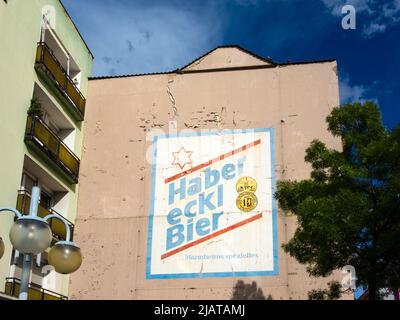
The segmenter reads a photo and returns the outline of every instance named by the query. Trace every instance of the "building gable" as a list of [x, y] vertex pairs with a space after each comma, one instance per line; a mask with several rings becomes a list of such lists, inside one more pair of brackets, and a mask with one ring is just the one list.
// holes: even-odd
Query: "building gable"
[[180, 69], [182, 71], [196, 71], [205, 70], [233, 68], [253, 66], [262, 66], [275, 65], [271, 60], [265, 59], [254, 54], [238, 46], [221, 46], [209, 52]]

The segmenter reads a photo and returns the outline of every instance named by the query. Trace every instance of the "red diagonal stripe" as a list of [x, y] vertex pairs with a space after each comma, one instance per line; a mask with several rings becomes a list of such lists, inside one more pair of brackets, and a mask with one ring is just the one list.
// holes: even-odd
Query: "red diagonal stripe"
[[191, 242], [184, 245], [166, 253], [162, 255], [161, 254], [161, 259], [164, 259], [182, 251], [194, 246], [225, 233], [238, 228], [251, 222], [261, 218], [262, 217], [262, 213], [260, 213], [256, 215], [237, 223], [225, 228], [210, 234], [204, 237]]
[[169, 183], [182, 177], [204, 168], [210, 165], [225, 159], [231, 156], [246, 150], [252, 147], [256, 146], [261, 143], [261, 139], [259, 139], [252, 142], [250, 143], [226, 153], [221, 155], [220, 156], [208, 161], [191, 168], [187, 170], [170, 177], [170, 178], [165, 179], [165, 183]]

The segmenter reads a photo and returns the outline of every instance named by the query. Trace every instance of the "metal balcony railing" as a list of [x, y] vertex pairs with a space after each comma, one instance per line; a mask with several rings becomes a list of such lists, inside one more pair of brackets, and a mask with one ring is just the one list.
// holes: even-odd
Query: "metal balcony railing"
[[[69, 299], [65, 296], [49, 290], [43, 288], [39, 285], [30, 282], [28, 292], [28, 300], [67, 300]], [[5, 294], [14, 297], [18, 297], [20, 289], [20, 280], [16, 278], [6, 278]]]
[[[52, 231], [54, 241], [66, 241], [66, 231], [65, 226], [60, 220], [51, 218], [48, 221]], [[16, 208], [20, 212], [24, 215], [28, 215], [29, 211], [31, 198], [30, 193], [24, 190], [19, 190], [18, 193]], [[54, 214], [59, 216], [68, 222], [70, 228], [71, 234], [71, 240], [72, 242], [74, 231], [74, 224], [53, 209], [51, 208], [47, 208], [39, 203], [38, 210], [38, 216], [42, 218], [50, 214]]]
[[29, 145], [34, 147], [38, 151], [45, 156], [50, 163], [56, 165], [53, 167], [60, 169], [63, 174], [71, 184], [76, 184], [78, 181], [80, 162], [78, 158], [63, 142], [59, 136], [53, 131], [37, 116], [28, 116], [25, 135], [25, 142]]
[[86, 100], [73, 81], [64, 69], [50, 48], [43, 42], [38, 43], [35, 66], [44, 70], [49, 75], [51, 79], [56, 85], [61, 94], [69, 101], [72, 107], [71, 111], [77, 120], [81, 121], [84, 119]]

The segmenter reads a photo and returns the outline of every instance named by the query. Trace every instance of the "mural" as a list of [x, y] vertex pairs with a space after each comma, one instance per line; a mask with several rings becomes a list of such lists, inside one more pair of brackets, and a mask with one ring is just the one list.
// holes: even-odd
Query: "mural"
[[274, 129], [246, 129], [171, 135], [158, 135], [153, 138], [152, 184], [147, 247], [147, 279], [244, 276], [269, 275], [278, 275], [276, 209], [273, 194], [275, 189], [274, 166]]

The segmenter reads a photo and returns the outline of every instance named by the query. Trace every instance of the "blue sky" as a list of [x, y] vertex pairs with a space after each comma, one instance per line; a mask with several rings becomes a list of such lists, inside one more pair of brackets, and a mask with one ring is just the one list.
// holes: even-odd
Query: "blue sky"
[[[215, 47], [224, 44], [237, 44], [264, 57], [271, 57], [278, 62], [313, 60], [334, 58], [338, 61], [339, 71], [341, 102], [362, 101], [370, 99], [377, 101], [381, 108], [385, 125], [390, 129], [400, 122], [400, 83], [398, 79], [400, 72], [400, 0], [195, 0], [62, 0], [95, 57], [93, 76], [170, 71], [182, 66]], [[356, 30], [344, 30], [341, 26], [342, 14], [341, 9], [344, 4], [352, 4], [356, 10]]]

